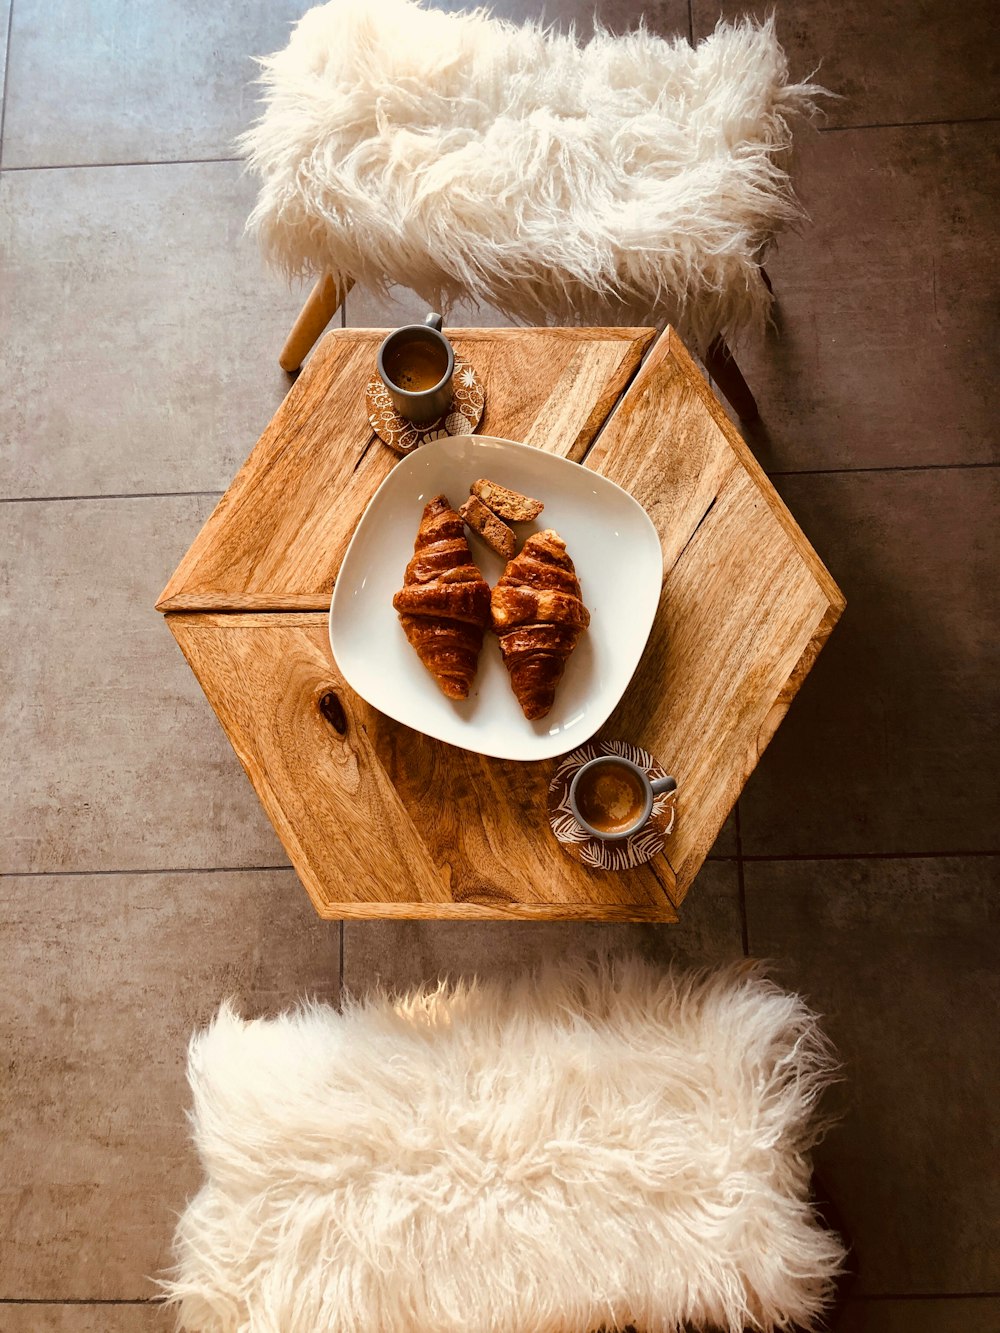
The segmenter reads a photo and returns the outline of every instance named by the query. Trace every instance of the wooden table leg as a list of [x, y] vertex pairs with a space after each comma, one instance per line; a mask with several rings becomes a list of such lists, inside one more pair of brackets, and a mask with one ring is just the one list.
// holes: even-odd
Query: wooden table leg
[[755, 399], [727, 345], [721, 336], [713, 340], [705, 355], [705, 366], [720, 391], [730, 404], [742, 422], [753, 422], [759, 419], [759, 412]]
[[349, 279], [341, 284], [336, 283], [330, 274], [324, 274], [316, 283], [287, 338], [279, 358], [279, 365], [290, 374], [299, 369], [303, 361], [326, 328], [353, 284]]

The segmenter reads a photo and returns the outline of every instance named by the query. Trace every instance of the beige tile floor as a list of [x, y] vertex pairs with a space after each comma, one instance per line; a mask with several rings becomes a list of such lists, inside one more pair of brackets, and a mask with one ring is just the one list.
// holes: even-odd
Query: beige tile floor
[[[547, 956], [601, 946], [690, 962], [759, 954], [818, 1004], [846, 1060], [841, 1123], [822, 1148], [822, 1168], [858, 1242], [861, 1278], [843, 1327], [849, 1333], [986, 1333], [1000, 1329], [1000, 1272], [988, 1220], [996, 1216], [997, 801], [997, 380], [991, 365], [996, 324], [997, 60], [993, 5], [932, 0], [778, 0], [778, 23], [796, 75], [813, 70], [838, 94], [820, 131], [800, 138], [797, 174], [814, 222], [785, 241], [769, 266], [780, 291], [777, 329], [745, 362], [764, 410], [752, 444], [846, 591], [850, 608], [703, 870], [678, 928], [319, 923], [152, 600], [287, 387], [274, 356], [301, 295], [264, 274], [241, 233], [252, 192], [231, 144], [253, 113], [252, 56], [280, 45], [299, 4], [135, 0], [0, 0], [0, 720], [3, 801], [0, 814], [0, 1333], [150, 1333], [171, 1326], [153, 1301], [176, 1213], [198, 1180], [185, 1128], [184, 1042], [228, 994], [249, 1013], [272, 1012], [298, 997], [476, 970], [495, 973]], [[716, 0], [552, 0], [547, 15], [589, 31], [592, 15], [619, 29], [640, 15], [659, 32], [703, 36], [721, 13]], [[423, 310], [409, 292], [387, 302], [353, 292], [343, 315], [351, 325], [389, 324]], [[514, 19], [539, 12], [532, 0], [500, 0]], [[494, 323], [495, 312], [458, 311], [455, 318]]]

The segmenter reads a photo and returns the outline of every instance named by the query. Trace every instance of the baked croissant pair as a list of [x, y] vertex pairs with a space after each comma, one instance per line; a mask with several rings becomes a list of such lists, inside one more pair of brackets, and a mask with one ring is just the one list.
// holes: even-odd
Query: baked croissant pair
[[558, 534], [550, 529], [529, 536], [520, 554], [510, 559], [493, 593], [472, 558], [463, 521], [444, 495], [438, 495], [425, 506], [403, 587], [392, 600], [408, 640], [447, 697], [457, 700], [467, 699], [477, 668], [484, 632], [489, 625], [496, 632], [514, 693], [527, 719], [544, 717], [550, 710], [568, 658], [590, 619], [571, 558]]

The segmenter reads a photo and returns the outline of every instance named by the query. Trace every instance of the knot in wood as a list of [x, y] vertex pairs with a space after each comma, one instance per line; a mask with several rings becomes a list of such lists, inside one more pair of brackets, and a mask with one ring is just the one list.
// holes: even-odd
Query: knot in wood
[[342, 736], [346, 735], [348, 724], [346, 713], [338, 696], [334, 691], [328, 691], [320, 698], [318, 706], [322, 715], [338, 734]]

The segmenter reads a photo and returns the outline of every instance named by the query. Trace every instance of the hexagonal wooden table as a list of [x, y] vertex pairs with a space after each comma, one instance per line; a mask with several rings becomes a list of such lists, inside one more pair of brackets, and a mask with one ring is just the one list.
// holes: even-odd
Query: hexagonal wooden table
[[619, 873], [589, 870], [563, 853], [548, 827], [545, 795], [556, 760], [528, 764], [487, 759], [434, 741], [386, 718], [353, 694], [336, 669], [328, 642], [327, 615], [334, 580], [357, 520], [397, 459], [373, 434], [365, 414], [364, 389], [383, 330], [335, 330], [326, 336], [164, 590], [158, 606], [192, 667], [321, 917], [546, 918], [676, 921], [678, 909], [748, 777], [845, 605], [841, 594], [672, 330], [628, 329], [449, 329], [457, 350], [474, 364], [488, 392], [481, 432], [521, 440], [580, 462], [623, 486], [643, 504], [661, 535], [665, 570], [660, 606], [642, 661], [620, 705], [600, 734], [638, 742], [679, 778], [678, 819], [664, 853], [643, 867]]

